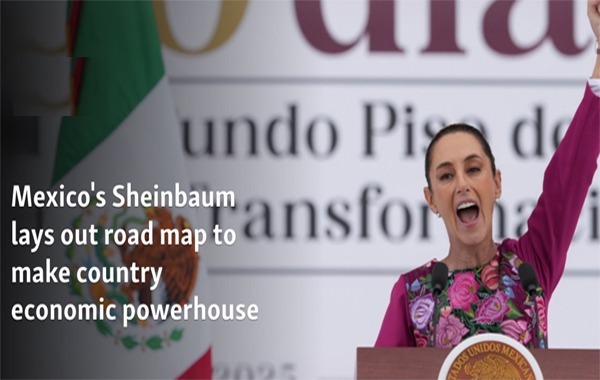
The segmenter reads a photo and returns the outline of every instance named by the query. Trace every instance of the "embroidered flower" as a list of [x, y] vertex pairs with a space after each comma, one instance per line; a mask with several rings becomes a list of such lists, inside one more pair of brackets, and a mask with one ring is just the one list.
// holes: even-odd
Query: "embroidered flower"
[[492, 260], [489, 264], [484, 267], [481, 273], [481, 278], [483, 283], [488, 289], [492, 290], [496, 290], [498, 287], [500, 278], [498, 268], [498, 260]]
[[512, 286], [516, 284], [514, 280], [509, 276], [508, 275], [504, 275], [503, 277], [502, 275], [502, 283], [506, 286]]
[[416, 329], [414, 334], [415, 336], [416, 346], [419, 347], [427, 347], [428, 343], [428, 339], [427, 335], [424, 334], [417, 330]]
[[443, 317], [447, 317], [451, 312], [452, 311], [452, 307], [447, 305], [445, 306], [443, 306], [440, 310], [440, 312]]
[[419, 290], [421, 285], [418, 279], [417, 280], [416, 278], [410, 286], [410, 290], [413, 292], [417, 292]]
[[443, 317], [439, 320], [437, 327], [437, 347], [447, 348], [452, 347], [456, 345], [461, 341], [463, 336], [469, 332], [469, 331], [460, 320], [460, 319], [455, 316], [451, 314], [447, 318]]
[[522, 318], [518, 320], [506, 320], [501, 323], [501, 329], [503, 333], [526, 345], [531, 341], [532, 337], [531, 333], [528, 328], [528, 322]]
[[434, 302], [432, 294], [429, 293], [424, 296], [415, 298], [410, 304], [410, 313], [411, 319], [418, 330], [423, 329], [427, 325], [430, 320], [433, 313], [434, 307]]
[[511, 264], [512, 270], [513, 273], [518, 274], [518, 269], [522, 262], [522, 261], [518, 256], [513, 253], [510, 253], [510, 255], [505, 255], [506, 258], [509, 259], [509, 263]]
[[[547, 316], [546, 311], [545, 300], [540, 296], [536, 296], [536, 301], [538, 309], [538, 320], [539, 328], [544, 337], [547, 336]], [[533, 320], [534, 316], [535, 308], [531, 303], [525, 303], [531, 306], [524, 312]]]
[[478, 301], [477, 290], [479, 286], [476, 280], [473, 272], [468, 272], [464, 273], [459, 273], [455, 275], [454, 281], [448, 290], [448, 293], [452, 307], [456, 309], [461, 309], [467, 312], [471, 307], [471, 303], [474, 303]]
[[509, 298], [514, 299], [515, 297], [515, 295], [513, 289], [509, 287], [508, 287], [504, 289], [504, 292]]
[[474, 321], [484, 324], [487, 324], [501, 321], [505, 315], [510, 310], [507, 304], [508, 296], [502, 292], [496, 292], [495, 294], [483, 300], [477, 308]]
[[545, 301], [543, 297], [537, 295], [536, 300], [536, 301], [538, 309], [539, 327], [545, 337], [547, 334], [547, 319]]

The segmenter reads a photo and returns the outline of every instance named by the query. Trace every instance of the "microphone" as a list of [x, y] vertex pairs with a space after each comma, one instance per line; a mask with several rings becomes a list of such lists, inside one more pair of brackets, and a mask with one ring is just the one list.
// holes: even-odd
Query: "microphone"
[[432, 273], [432, 277], [431, 281], [433, 290], [434, 298], [434, 317], [432, 322], [433, 328], [433, 342], [429, 341], [429, 347], [435, 347], [437, 340], [437, 327], [439, 319], [439, 309], [438, 304], [439, 300], [439, 296], [445, 288], [447, 284], [448, 278], [448, 269], [447, 265], [442, 262], [435, 263]]
[[525, 291], [529, 296], [534, 304], [534, 309], [533, 307], [534, 314], [532, 323], [534, 324], [538, 344], [538, 348], [545, 348], [545, 344], [543, 340], [543, 334], [540, 334], [539, 319], [539, 314], [537, 301], [535, 297], [535, 294], [539, 285], [535, 272], [531, 264], [524, 262], [518, 267], [518, 272], [521, 282], [522, 286]]
[[533, 268], [530, 263], [524, 262], [518, 267], [518, 272], [523, 288], [528, 295], [533, 296], [538, 287], [538, 282], [537, 277]]
[[446, 286], [448, 278], [448, 269], [447, 265], [442, 262], [438, 262], [434, 266], [432, 274], [432, 283], [433, 291], [435, 296], [439, 296], [439, 295]]

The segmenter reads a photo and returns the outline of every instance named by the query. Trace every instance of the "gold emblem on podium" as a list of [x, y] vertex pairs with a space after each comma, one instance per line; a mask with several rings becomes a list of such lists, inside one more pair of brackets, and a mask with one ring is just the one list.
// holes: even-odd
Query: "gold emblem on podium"
[[460, 379], [524, 379], [528, 380], [543, 379], [539, 365], [528, 349], [510, 337], [498, 334], [481, 334], [463, 341], [452, 350], [444, 362], [440, 371], [439, 379], [451, 380]]

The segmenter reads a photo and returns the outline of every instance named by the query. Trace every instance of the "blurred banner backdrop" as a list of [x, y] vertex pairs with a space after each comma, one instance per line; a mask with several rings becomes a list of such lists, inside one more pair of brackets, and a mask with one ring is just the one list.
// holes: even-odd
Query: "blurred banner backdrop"
[[[443, 223], [430, 212], [423, 198], [425, 149], [432, 135], [445, 124], [464, 121], [479, 127], [487, 135], [503, 175], [503, 194], [496, 208], [494, 238], [516, 237], [526, 230], [526, 221], [541, 190], [543, 172], [578, 105], [595, 58], [593, 39], [585, 13], [586, 1], [472, 1], [253, 1], [153, 2], [167, 76], [180, 124], [180, 139], [188, 176], [196, 190], [235, 190], [236, 208], [198, 210], [200, 225], [235, 229], [237, 240], [232, 246], [206, 245], [201, 252], [207, 260], [212, 302], [258, 304], [259, 321], [212, 322], [213, 378], [346, 378], [354, 376], [356, 347], [374, 344], [393, 284], [401, 273], [447, 253], [448, 244]], [[583, 209], [562, 281], [551, 299], [549, 318], [549, 347], [600, 348], [600, 298], [594, 295], [600, 287], [600, 182], [597, 174]], [[24, 102], [22, 114], [41, 115], [38, 129], [42, 148], [25, 159], [45, 169], [38, 183], [49, 182], [60, 113], [68, 113], [61, 102], [68, 94], [68, 71], [59, 64], [52, 79], [26, 76], [45, 100]], [[31, 35], [38, 62], [65, 61], [63, 29]], [[39, 14], [64, 26], [65, 3], [39, 3]]]

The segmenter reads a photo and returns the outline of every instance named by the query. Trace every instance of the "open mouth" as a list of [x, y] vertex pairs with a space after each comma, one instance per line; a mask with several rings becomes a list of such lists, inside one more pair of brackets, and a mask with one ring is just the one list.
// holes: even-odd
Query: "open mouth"
[[460, 204], [457, 208], [457, 215], [459, 219], [462, 223], [469, 224], [477, 220], [479, 213], [479, 207], [476, 203], [472, 202], [465, 202]]

